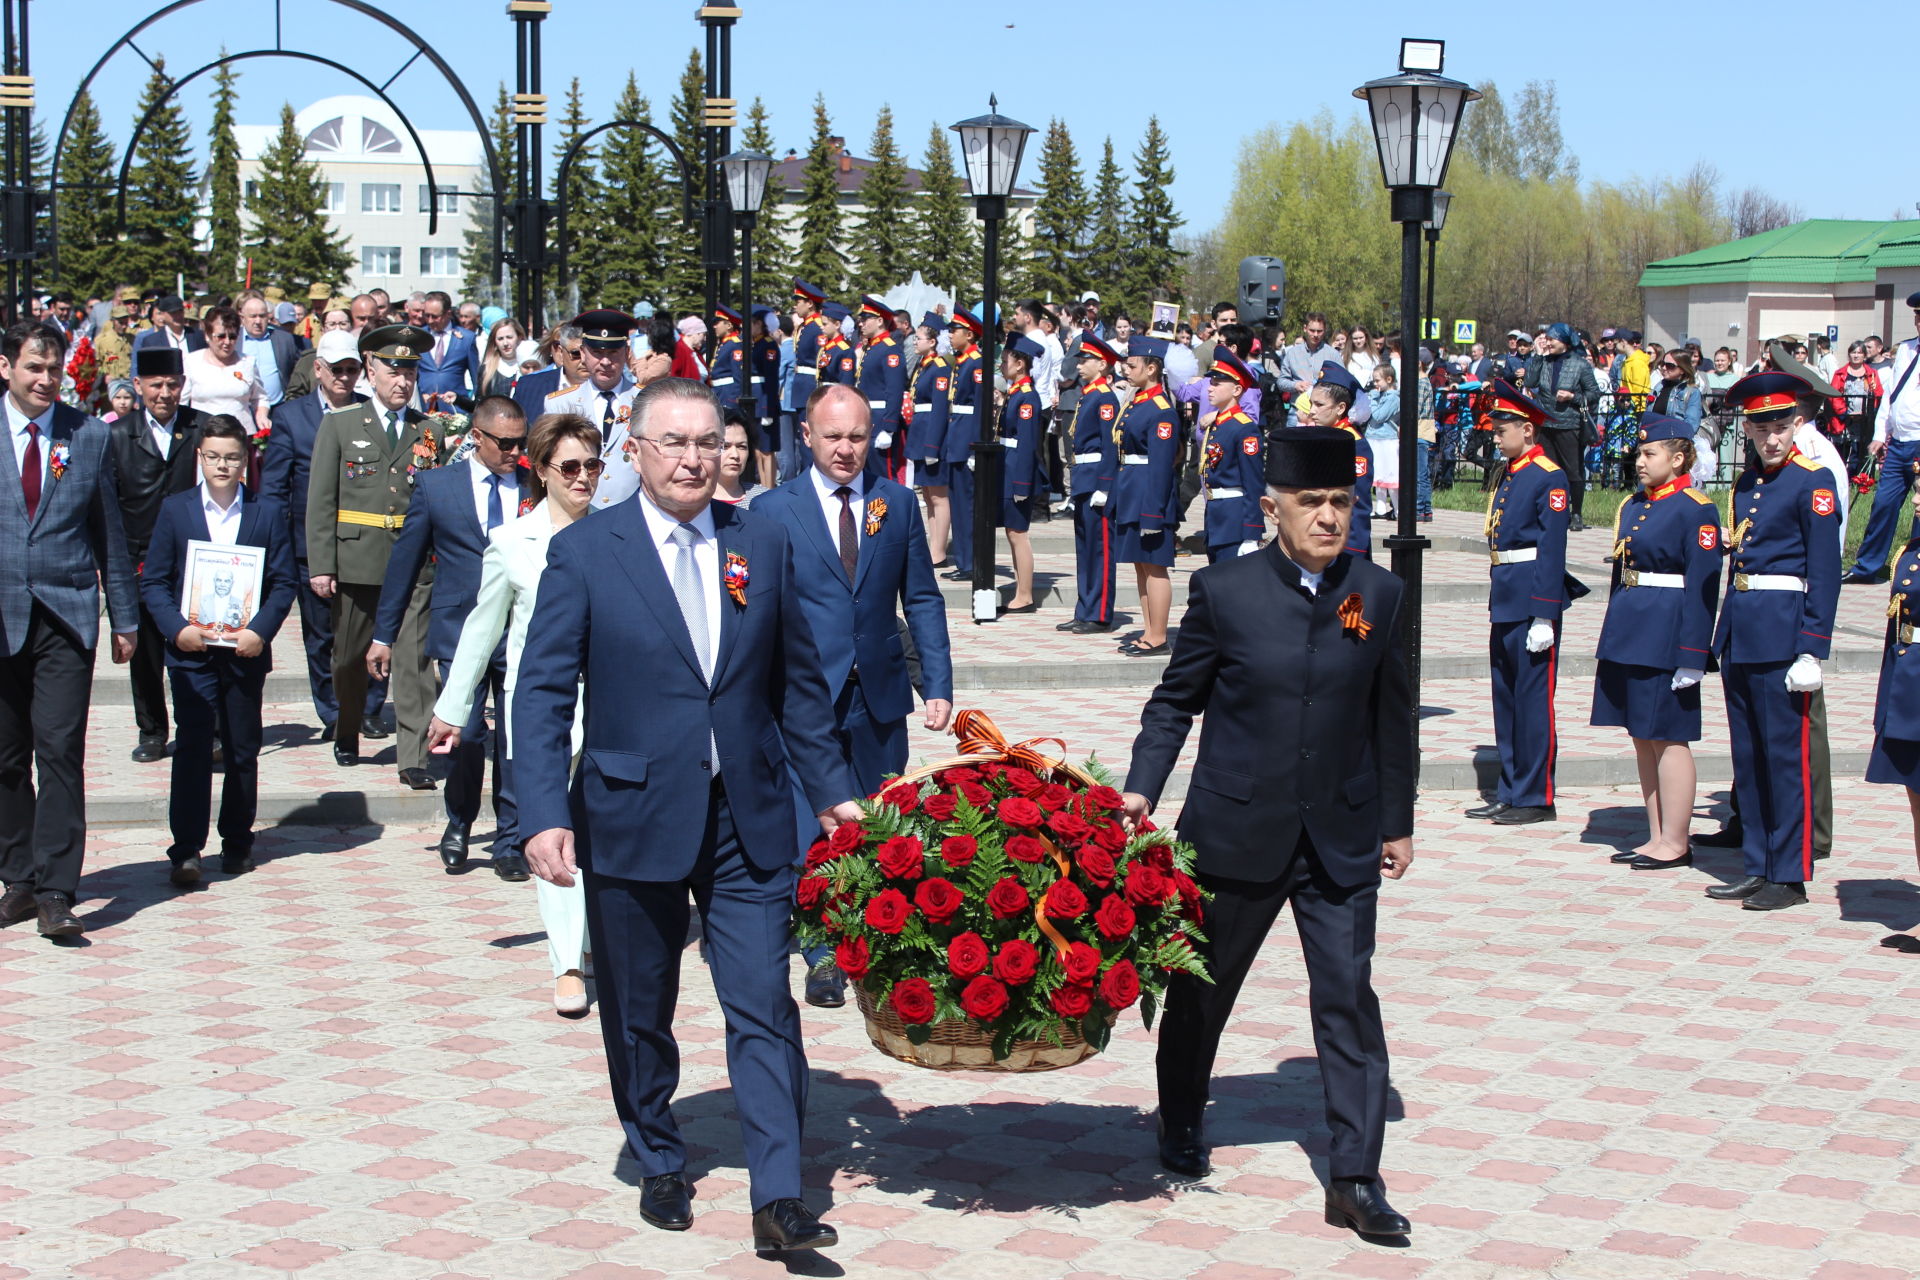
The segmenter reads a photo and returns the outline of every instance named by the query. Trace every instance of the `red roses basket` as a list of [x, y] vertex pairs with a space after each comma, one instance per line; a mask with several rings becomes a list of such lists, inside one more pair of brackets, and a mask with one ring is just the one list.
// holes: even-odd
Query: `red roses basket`
[[1011, 746], [983, 713], [965, 711], [955, 719], [962, 755], [904, 775], [862, 805], [866, 817], [814, 842], [797, 888], [795, 931], [805, 945], [830, 944], [854, 987], [873, 1044], [892, 1057], [938, 1070], [1040, 1071], [1071, 1065], [1105, 1048], [1117, 1013], [1138, 1004], [1149, 1027], [1171, 972], [1208, 976], [1194, 949], [1206, 895], [1191, 877], [1192, 851], [1144, 820], [1130, 834], [1122, 822], [1122, 799], [1091, 761], [1081, 769], [1035, 751], [1040, 739]]

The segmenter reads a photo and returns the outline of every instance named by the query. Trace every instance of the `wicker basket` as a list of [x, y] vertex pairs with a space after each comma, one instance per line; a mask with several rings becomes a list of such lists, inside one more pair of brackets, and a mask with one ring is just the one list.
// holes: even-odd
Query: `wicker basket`
[[946, 1020], [930, 1025], [931, 1036], [925, 1044], [915, 1044], [908, 1038], [906, 1025], [891, 1005], [878, 1003], [860, 982], [853, 989], [873, 1046], [897, 1060], [933, 1070], [1033, 1073], [1070, 1067], [1099, 1052], [1081, 1035], [1077, 1025], [1062, 1021], [1060, 1045], [1046, 1040], [1021, 1040], [1013, 1042], [1008, 1057], [996, 1061], [992, 1055], [992, 1036], [970, 1020]]

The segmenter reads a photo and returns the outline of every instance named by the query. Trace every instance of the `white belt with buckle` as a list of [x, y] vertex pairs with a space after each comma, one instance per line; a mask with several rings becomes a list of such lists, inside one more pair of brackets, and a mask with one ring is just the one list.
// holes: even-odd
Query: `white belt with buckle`
[[1137, 454], [1122, 455], [1121, 459], [1122, 465], [1139, 466], [1148, 464], [1150, 460], [1149, 455]]
[[1492, 564], [1510, 564], [1531, 562], [1536, 560], [1538, 555], [1538, 548], [1522, 548], [1508, 551], [1491, 551], [1490, 556]]
[[755, 375], [751, 378], [751, 382], [755, 384], [762, 384], [767, 380], [762, 376]]
[[950, 407], [952, 413], [958, 415], [973, 415], [975, 412], [975, 406], [971, 405], [954, 405]]
[[1635, 569], [1623, 569], [1621, 579], [1623, 587], [1652, 587], [1677, 589], [1684, 588], [1686, 584], [1685, 575], [1678, 573], [1666, 573], [1646, 572]]
[[1789, 575], [1735, 573], [1734, 578], [1735, 591], [1765, 590], [1806, 592], [1809, 588], [1805, 578]]
[[793, 371], [798, 374], [805, 374], [811, 376], [817, 376], [817, 366], [796, 366]]
[[1001, 436], [998, 438], [1001, 445], [1008, 448], [1019, 448], [1020, 440], [1018, 436]]
[[735, 379], [731, 377], [711, 379], [710, 386], [717, 387], [730, 386], [734, 384]]
[[916, 402], [913, 405], [913, 409], [916, 414], [925, 413], [930, 413], [933, 406], [930, 402], [926, 403]]
[[869, 400], [868, 402], [870, 409], [884, 409], [888, 407], [888, 401], [882, 399], [880, 400]]
[[1095, 464], [1102, 460], [1102, 456], [1098, 451], [1089, 453], [1082, 453], [1073, 455], [1071, 460], [1074, 465]]
[[1244, 489], [1237, 488], [1219, 488], [1207, 490], [1206, 495], [1208, 500], [1239, 498], [1244, 497]]

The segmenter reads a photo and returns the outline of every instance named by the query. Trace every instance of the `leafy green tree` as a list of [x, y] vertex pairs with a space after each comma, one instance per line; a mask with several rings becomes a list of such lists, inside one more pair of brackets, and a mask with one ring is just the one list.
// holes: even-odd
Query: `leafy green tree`
[[[792, 273], [792, 256], [789, 244], [791, 216], [785, 205], [785, 192], [778, 177], [770, 177], [753, 238], [754, 292], [761, 298], [784, 298], [787, 292], [786, 281]], [[742, 149], [762, 152], [780, 161], [767, 110], [757, 95], [750, 105], [741, 139]]]
[[293, 108], [283, 103], [278, 133], [261, 157], [256, 197], [248, 207], [254, 221], [252, 240], [246, 246], [253, 259], [253, 277], [256, 285], [276, 283], [291, 290], [297, 283], [341, 280], [355, 265], [344, 238], [331, 230], [327, 209], [327, 187], [318, 164], [304, 160], [305, 140], [296, 128]]
[[867, 211], [858, 229], [853, 284], [858, 291], [878, 294], [906, 281], [911, 273], [911, 230], [905, 212], [908, 199], [907, 165], [894, 140], [892, 109], [882, 105], [870, 143], [871, 164], [865, 172], [859, 196]]
[[1035, 206], [1035, 245], [1024, 292], [1058, 300], [1077, 298], [1086, 285], [1085, 243], [1092, 219], [1092, 209], [1072, 138], [1065, 123], [1055, 117], [1049, 124], [1041, 152], [1038, 183], [1042, 192]]
[[1530, 179], [1551, 181], [1563, 176], [1578, 178], [1578, 158], [1566, 155], [1559, 120], [1556, 88], [1552, 81], [1533, 80], [1524, 85], [1517, 103], [1514, 132], [1520, 176]]
[[156, 58], [135, 113], [136, 122], [161, 103], [137, 142], [126, 204], [126, 238], [119, 255], [118, 273], [145, 287], [174, 289], [177, 277], [197, 281], [202, 263], [195, 236], [199, 177], [193, 157], [191, 129], [171, 95], [172, 81], [165, 73], [164, 58]]
[[121, 281], [122, 266], [113, 186], [116, 180], [116, 150], [105, 135], [97, 106], [89, 93], [83, 90], [77, 98], [65, 148], [60, 176], [63, 188], [57, 196], [60, 283], [78, 296], [107, 296]]
[[823, 97], [817, 94], [814, 106], [814, 132], [803, 174], [799, 214], [799, 240], [796, 264], [796, 273], [832, 297], [838, 295], [845, 287], [845, 264], [837, 245], [841, 233], [837, 157], [832, 141], [832, 124]]
[[1464, 157], [1489, 176], [1518, 177], [1521, 173], [1519, 146], [1501, 94], [1495, 82], [1488, 79], [1475, 86], [1481, 96], [1480, 100], [1465, 107], [1460, 123], [1456, 154]]
[[560, 176], [561, 162], [576, 143], [590, 130], [591, 122], [584, 109], [578, 76], [572, 78], [552, 160], [551, 197], [557, 204], [564, 199], [567, 211], [566, 244], [560, 245], [557, 209], [552, 230], [556, 250], [564, 249], [578, 297], [567, 304], [585, 306], [584, 300], [592, 296], [579, 286], [582, 280], [591, 282], [598, 276], [596, 258], [602, 239], [605, 205], [591, 145], [574, 157], [563, 191]]
[[1148, 127], [1135, 158], [1136, 183], [1128, 208], [1127, 225], [1132, 251], [1123, 281], [1122, 296], [1142, 309], [1154, 299], [1179, 299], [1181, 254], [1173, 245], [1173, 237], [1184, 222], [1174, 208], [1169, 190], [1175, 176], [1167, 139], [1156, 116], [1150, 116]]
[[1096, 172], [1084, 276], [1089, 287], [1102, 296], [1104, 314], [1111, 315], [1123, 308], [1123, 292], [1130, 259], [1125, 186], [1122, 172], [1116, 161], [1112, 140], [1110, 136], [1104, 140], [1102, 161]]
[[[510, 306], [510, 301], [501, 281], [501, 264], [494, 252], [496, 213], [495, 193], [490, 190], [463, 195], [467, 219], [462, 255], [464, 297], [484, 304]], [[490, 121], [490, 129], [503, 183], [500, 198], [510, 200], [515, 169], [516, 130], [512, 122], [509, 96], [502, 81]]]
[[214, 113], [210, 133], [209, 156], [209, 231], [207, 271], [209, 290], [218, 293], [234, 292], [243, 277], [240, 261], [242, 245], [241, 188], [239, 172], [240, 150], [234, 130], [237, 73], [229, 63], [215, 70]]
[[[594, 254], [594, 273], [581, 281], [582, 300], [628, 309], [640, 299], [663, 306], [666, 298], [667, 244], [694, 234], [681, 223], [681, 199], [677, 173], [670, 175], [671, 160], [646, 132], [635, 129], [618, 129], [605, 134], [600, 151], [605, 210], [600, 243]], [[612, 119], [652, 124], [651, 102], [638, 90], [636, 77], [631, 73], [613, 110]]]
[[[696, 48], [690, 51], [670, 112], [671, 132], [692, 169], [696, 215], [705, 193], [705, 173], [701, 162], [705, 95], [705, 76], [701, 54]], [[696, 230], [672, 237], [668, 255], [667, 302], [674, 310], [697, 310], [704, 306], [706, 279], [700, 234]]]
[[936, 123], [931, 127], [924, 153], [920, 196], [913, 206], [914, 259], [925, 281], [964, 300], [976, 290], [981, 277], [980, 242], [976, 221], [969, 207], [963, 182], [956, 170], [948, 130]]

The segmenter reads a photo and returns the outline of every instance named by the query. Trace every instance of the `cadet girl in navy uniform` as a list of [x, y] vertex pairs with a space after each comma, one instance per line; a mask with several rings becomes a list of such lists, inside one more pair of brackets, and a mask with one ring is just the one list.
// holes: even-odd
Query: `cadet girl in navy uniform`
[[1355, 503], [1346, 552], [1370, 558], [1371, 537], [1373, 456], [1371, 445], [1361, 430], [1353, 426], [1347, 417], [1362, 387], [1340, 363], [1329, 361], [1322, 369], [1319, 379], [1309, 392], [1309, 417], [1313, 425], [1335, 427], [1346, 431], [1354, 438], [1356, 459]]
[[750, 323], [749, 377], [757, 421], [750, 425], [755, 470], [762, 487], [773, 488], [778, 481], [777, 460], [779, 445], [779, 378], [781, 358], [778, 319], [770, 309], [763, 307], [755, 310]]
[[910, 379], [904, 349], [893, 333], [893, 312], [885, 302], [868, 294], [862, 296], [856, 319], [863, 340], [857, 364], [857, 382], [860, 393], [867, 401], [872, 421], [872, 443], [867, 462], [867, 472], [903, 484], [909, 483], [906, 442], [902, 426]]
[[1708, 897], [1740, 901], [1747, 910], [1775, 910], [1803, 903], [1814, 860], [1811, 698], [1823, 683], [1820, 662], [1829, 655], [1840, 582], [1840, 501], [1829, 472], [1796, 451], [1793, 433], [1808, 416], [1800, 398], [1810, 394], [1806, 384], [1788, 374], [1773, 372], [1745, 376], [1728, 390], [1725, 403], [1743, 415], [1743, 427], [1758, 460], [1736, 481], [1727, 543], [1731, 577], [1712, 648], [1720, 663], [1728, 712], [1734, 780], [1743, 831], [1744, 878], [1706, 890]]
[[977, 342], [983, 331], [982, 322], [972, 313], [956, 305], [949, 331], [954, 372], [950, 386], [949, 425], [941, 454], [948, 487], [951, 527], [949, 558], [954, 566], [945, 576], [952, 581], [971, 581], [973, 564], [974, 484], [972, 447], [978, 437], [984, 379]]
[[716, 305], [713, 315], [716, 334], [718, 339], [708, 381], [723, 409], [737, 409], [746, 374], [740, 330], [743, 326], [740, 314], [729, 306]]
[[1119, 401], [1110, 378], [1120, 358], [1116, 351], [1090, 331], [1082, 335], [1077, 355], [1082, 388], [1072, 427], [1069, 489], [1074, 518], [1077, 593], [1074, 617], [1055, 629], [1076, 634], [1112, 631], [1115, 572], [1111, 494], [1118, 462], [1114, 440], [1119, 418]]
[[850, 313], [846, 306], [828, 301], [823, 307], [826, 324], [820, 347], [819, 383], [838, 382], [851, 388], [857, 385], [857, 360], [855, 352], [841, 325], [849, 319]]
[[938, 336], [945, 323], [935, 312], [925, 313], [917, 332], [920, 356], [912, 377], [911, 415], [905, 422], [906, 454], [913, 465], [914, 477], [927, 508], [927, 538], [935, 568], [945, 567], [949, 534], [948, 471], [942, 456], [950, 418], [951, 361], [938, 352]]
[[1006, 532], [1015, 584], [1014, 592], [1002, 611], [1006, 613], [1031, 613], [1039, 607], [1032, 596], [1033, 555], [1028, 533], [1032, 502], [1046, 500], [1044, 465], [1040, 449], [1041, 401], [1030, 374], [1034, 366], [1044, 354], [1044, 347], [1022, 334], [1011, 337], [1002, 359], [1002, 370], [1009, 383], [1001, 413], [999, 439], [1004, 448], [1002, 483], [1002, 525]]
[[1690, 480], [1695, 459], [1692, 427], [1682, 419], [1649, 414], [1638, 429], [1636, 467], [1642, 487], [1621, 503], [1615, 522], [1612, 588], [1600, 637], [1591, 725], [1626, 728], [1632, 740], [1649, 824], [1649, 840], [1612, 856], [1639, 871], [1691, 865], [1689, 830], [1698, 781], [1689, 744], [1701, 738], [1701, 686], [1712, 636], [1722, 552], [1718, 508]]
[[[1920, 605], [1914, 598], [1920, 594], [1920, 483], [1910, 486], [1915, 519], [1913, 536], [1893, 564], [1891, 597], [1874, 716], [1875, 739], [1865, 775], [1867, 782], [1905, 786], [1912, 815], [1916, 858], [1920, 862], [1920, 650], [1913, 644], [1920, 631]], [[1891, 936], [1882, 944], [1920, 953], [1920, 930]], [[1911, 475], [1920, 476], [1920, 459], [1911, 464]]]
[[1240, 405], [1241, 394], [1257, 385], [1257, 378], [1247, 366], [1223, 344], [1216, 347], [1207, 393], [1212, 412], [1201, 432], [1201, 477], [1205, 499], [1204, 532], [1210, 563], [1258, 550], [1266, 523], [1258, 502], [1265, 492], [1264, 438], [1262, 430]]
[[1182, 446], [1178, 413], [1162, 382], [1168, 339], [1137, 335], [1129, 340], [1125, 374], [1136, 392], [1123, 417], [1117, 446], [1120, 464], [1113, 491], [1115, 560], [1135, 565], [1143, 622], [1142, 636], [1119, 647], [1129, 657], [1156, 656], [1170, 651], [1167, 630], [1171, 601], [1170, 569], [1175, 559], [1175, 537], [1180, 513], [1177, 508], [1178, 465]]
[[822, 312], [825, 295], [819, 288], [796, 277], [793, 281], [795, 334], [794, 343], [794, 365], [791, 388], [791, 402], [802, 407], [800, 414], [804, 417], [804, 406], [819, 381], [822, 347], [829, 334], [837, 334], [837, 328], [825, 318]]
[[1534, 439], [1536, 430], [1546, 418], [1544, 410], [1504, 380], [1495, 380], [1476, 405], [1484, 429], [1488, 429], [1507, 464], [1487, 502], [1486, 529], [1491, 561], [1489, 598], [1490, 648], [1495, 736], [1500, 758], [1499, 782], [1492, 802], [1466, 811], [1467, 815], [1513, 826], [1554, 819], [1554, 782], [1557, 736], [1553, 707], [1561, 614], [1570, 602], [1564, 555], [1571, 509], [1567, 476]]

